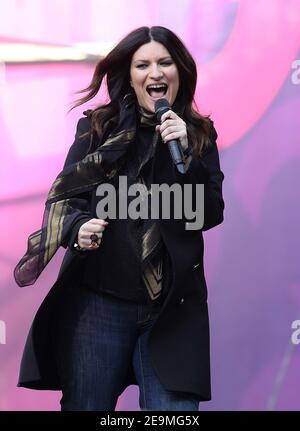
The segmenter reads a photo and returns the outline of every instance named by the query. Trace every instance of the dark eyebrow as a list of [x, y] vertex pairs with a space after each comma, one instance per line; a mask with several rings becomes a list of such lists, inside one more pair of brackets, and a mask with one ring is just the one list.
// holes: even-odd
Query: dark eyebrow
[[[161, 58], [157, 61], [171, 60], [173, 59], [169, 56], [166, 57]], [[147, 63], [148, 61], [149, 60], [141, 59], [137, 59], [139, 60], [135, 60], [134, 63], [139, 62], [143, 62]]]

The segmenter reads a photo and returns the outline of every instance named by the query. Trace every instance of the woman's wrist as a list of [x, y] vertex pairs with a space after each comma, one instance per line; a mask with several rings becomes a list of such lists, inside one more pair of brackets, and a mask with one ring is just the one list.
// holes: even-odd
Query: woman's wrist
[[192, 156], [187, 156], [189, 157], [185, 158], [184, 162], [185, 164], [185, 171], [186, 173], [192, 160]]
[[182, 150], [184, 151], [188, 148], [189, 144], [187, 136], [185, 134], [185, 136], [180, 138], [179, 140], [181, 145]]
[[185, 161], [189, 158], [188, 157], [192, 155], [192, 147], [190, 146], [188, 146], [184, 149], [183, 150], [184, 159]]

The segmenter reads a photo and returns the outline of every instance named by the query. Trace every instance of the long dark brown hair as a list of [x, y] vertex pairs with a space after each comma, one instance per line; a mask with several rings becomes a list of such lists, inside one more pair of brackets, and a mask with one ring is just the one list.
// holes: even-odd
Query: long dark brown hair
[[[153, 40], [162, 44], [169, 52], [178, 69], [179, 75], [179, 89], [173, 107], [180, 107], [183, 111], [182, 117], [187, 125], [188, 138], [192, 144], [194, 154], [200, 157], [204, 148], [209, 144], [209, 116], [203, 116], [198, 112], [194, 97], [197, 80], [197, 70], [195, 62], [191, 55], [183, 43], [173, 32], [166, 28], [161, 26], [155, 26], [151, 27], [141, 27], [131, 32], [125, 37], [102, 59], [97, 63], [90, 86], [76, 93], [88, 93], [83, 97], [76, 101], [71, 110], [90, 100], [96, 96], [100, 88], [104, 78], [106, 78], [107, 88], [110, 102], [98, 107], [92, 111], [91, 117], [92, 121], [91, 133], [96, 133], [101, 143], [109, 120], [112, 125], [114, 120], [117, 122], [119, 111], [119, 102], [123, 99], [126, 94], [134, 92], [130, 84], [130, 66], [133, 55], [139, 47]], [[88, 151], [92, 151], [96, 148], [92, 146]]]

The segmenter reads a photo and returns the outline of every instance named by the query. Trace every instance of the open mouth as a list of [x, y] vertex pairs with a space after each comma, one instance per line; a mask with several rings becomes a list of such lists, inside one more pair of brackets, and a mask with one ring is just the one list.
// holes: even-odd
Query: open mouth
[[151, 98], [157, 99], [162, 98], [166, 94], [168, 89], [168, 85], [166, 84], [151, 84], [146, 87], [146, 91], [147, 91]]

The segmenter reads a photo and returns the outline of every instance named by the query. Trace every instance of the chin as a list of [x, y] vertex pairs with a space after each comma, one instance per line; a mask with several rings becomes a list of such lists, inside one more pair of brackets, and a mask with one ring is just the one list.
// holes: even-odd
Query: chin
[[147, 103], [142, 103], [141, 106], [145, 109], [149, 111], [154, 113], [155, 111], [155, 101], [151, 102], [153, 103], [147, 101]]
[[147, 110], [151, 112], [155, 113], [155, 103], [156, 101], [162, 99], [166, 99], [169, 103], [171, 107], [172, 105], [172, 104], [168, 96], [166, 95], [165, 95], [160, 98], [155, 99], [155, 100], [147, 98], [143, 103], [141, 103], [139, 104]]
[[151, 100], [153, 101], [148, 104], [148, 108], [146, 108], [150, 111], [155, 112], [155, 104], [158, 100], [163, 99], [164, 99], [168, 100], [169, 104], [171, 102], [169, 102], [168, 98], [164, 97], [162, 97], [155, 100]]

